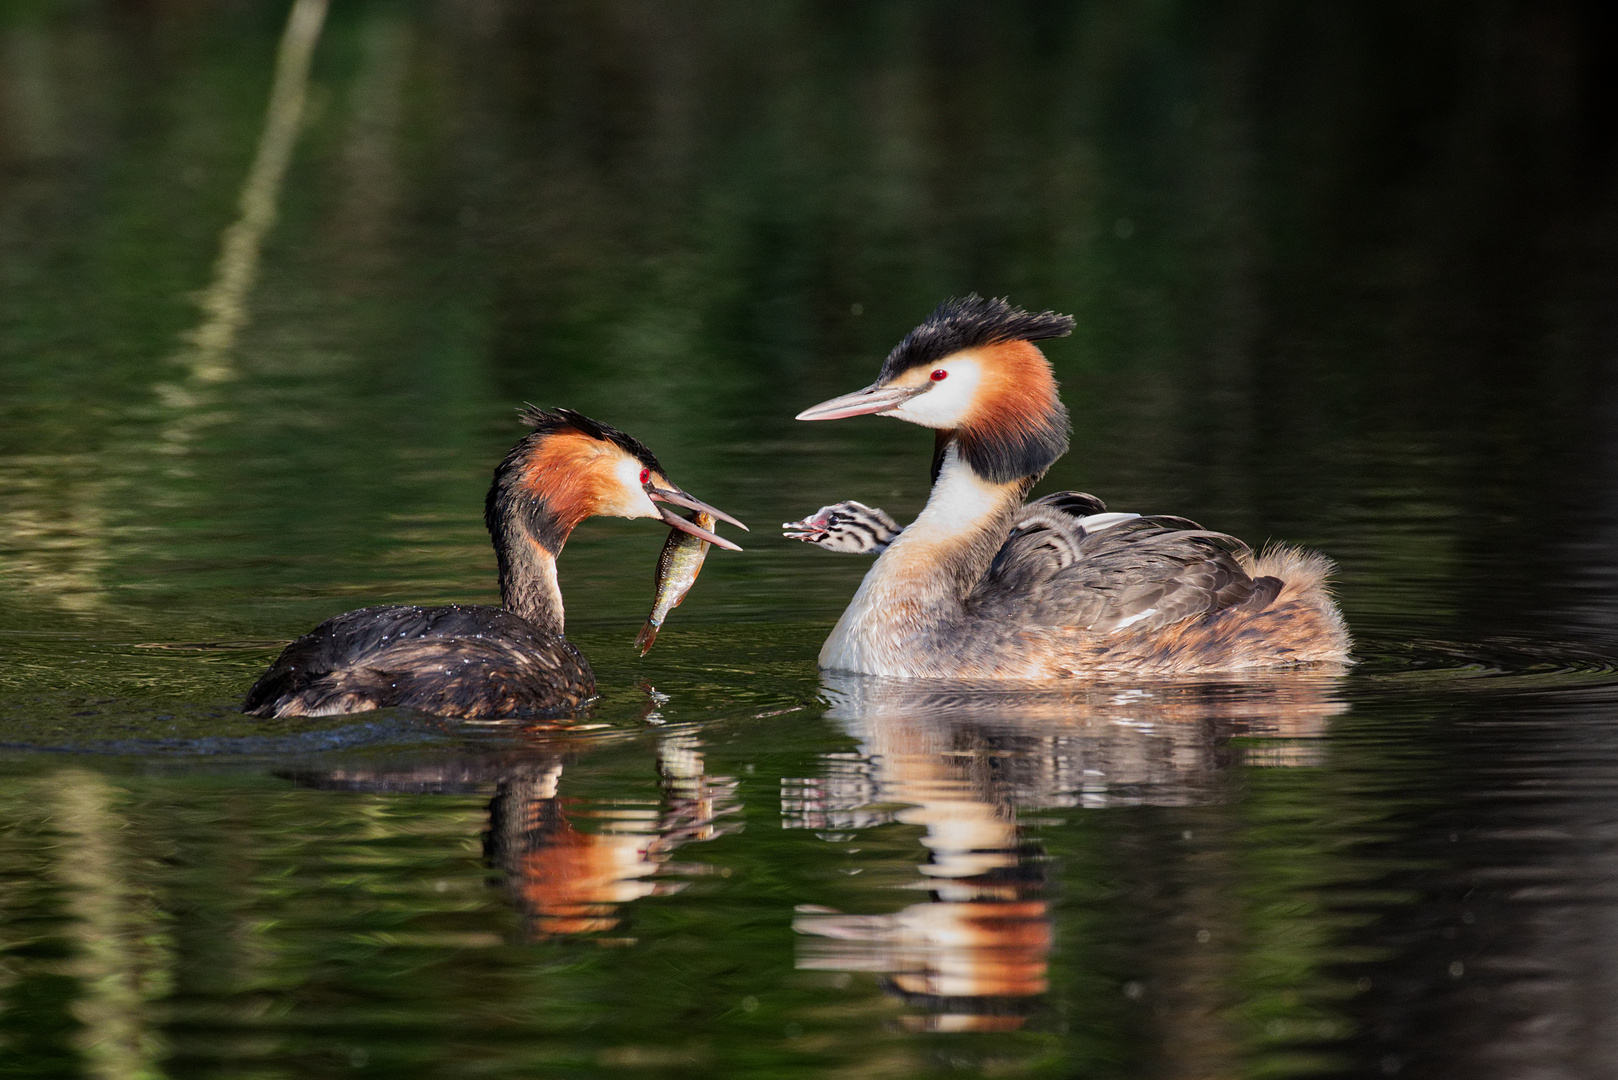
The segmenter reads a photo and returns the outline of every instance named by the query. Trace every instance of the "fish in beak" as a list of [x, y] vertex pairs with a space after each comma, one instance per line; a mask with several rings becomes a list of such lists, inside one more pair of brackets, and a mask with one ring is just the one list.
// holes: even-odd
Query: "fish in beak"
[[828, 400], [803, 411], [796, 416], [797, 420], [810, 421], [839, 419], [861, 415], [882, 413], [898, 407], [910, 399], [932, 387], [933, 383], [925, 383], [919, 386], [885, 386], [874, 384], [863, 389]]
[[[732, 516], [682, 491], [658, 488], [649, 484], [644, 487], [647, 494], [655, 503], [664, 503], [708, 514], [713, 518], [733, 524], [748, 532], [747, 526]], [[664, 506], [657, 506], [663, 520], [672, 526], [707, 542], [732, 551], [743, 551], [741, 547]]]
[[[698, 538], [698, 530], [671, 529], [660, 555], [655, 576], [654, 604], [646, 622], [637, 637], [635, 644], [642, 656], [646, 655], [658, 636], [661, 626], [672, 609], [680, 605], [696, 581], [710, 545]], [[696, 511], [690, 516], [701, 531], [710, 531], [715, 523], [713, 516], [703, 511]]]

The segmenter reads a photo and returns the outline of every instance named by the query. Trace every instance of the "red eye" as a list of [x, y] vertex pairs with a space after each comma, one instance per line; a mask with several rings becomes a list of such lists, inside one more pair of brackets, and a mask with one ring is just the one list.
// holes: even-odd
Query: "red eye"
[[930, 375], [930, 379], [935, 382], [944, 380], [948, 376], [948, 372], [943, 369], [934, 369]]
[[643, 468], [640, 473], [640, 483], [645, 484], [649, 482], [651, 473], [649, 468]]

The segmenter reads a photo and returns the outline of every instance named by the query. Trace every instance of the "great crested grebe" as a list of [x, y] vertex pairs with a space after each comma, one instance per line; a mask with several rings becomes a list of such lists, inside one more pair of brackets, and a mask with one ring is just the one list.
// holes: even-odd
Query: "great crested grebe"
[[740, 547], [659, 504], [695, 509], [744, 528], [738, 520], [674, 487], [649, 449], [629, 435], [566, 409], [529, 409], [520, 418], [535, 429], [515, 446], [496, 469], [486, 502], [485, 521], [496, 551], [502, 606], [375, 606], [335, 616], [289, 645], [249, 691], [242, 711], [261, 717], [337, 715], [397, 705], [449, 717], [485, 718], [533, 715], [574, 709], [594, 694], [594, 678], [581, 653], [563, 636], [564, 614], [555, 563], [572, 529], [589, 516], [657, 518], [711, 543], [739, 552]]
[[[1035, 679], [1117, 673], [1168, 674], [1221, 671], [1348, 660], [1349, 635], [1326, 586], [1332, 564], [1322, 556], [1277, 546], [1257, 556], [1241, 541], [1178, 517], [1109, 513], [1094, 496], [1065, 491], [1024, 504], [1029, 489], [1068, 448], [1069, 423], [1049, 362], [1032, 342], [1067, 335], [1074, 325], [1071, 316], [1023, 311], [1002, 300], [971, 296], [944, 302], [889, 354], [874, 385], [803, 410], [799, 420], [827, 420], [878, 413], [936, 429], [932, 492], [919, 517], [889, 540], [819, 654], [822, 668], [896, 677]], [[821, 529], [813, 517], [786, 527], [812, 543]]]

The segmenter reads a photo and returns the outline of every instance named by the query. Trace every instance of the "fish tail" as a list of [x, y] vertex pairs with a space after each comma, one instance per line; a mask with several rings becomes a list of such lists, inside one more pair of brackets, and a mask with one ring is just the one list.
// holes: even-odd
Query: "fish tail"
[[642, 656], [646, 655], [657, 638], [660, 629], [659, 624], [649, 619], [642, 628], [636, 638], [635, 644]]

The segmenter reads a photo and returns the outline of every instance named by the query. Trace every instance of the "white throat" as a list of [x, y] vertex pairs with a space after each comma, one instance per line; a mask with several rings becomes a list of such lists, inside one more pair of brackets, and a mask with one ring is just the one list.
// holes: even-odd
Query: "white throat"
[[935, 484], [927, 502], [917, 519], [895, 539], [893, 547], [911, 537], [915, 543], [936, 543], [953, 538], [971, 535], [999, 510], [1006, 498], [1005, 486], [983, 479], [961, 460], [958, 446], [952, 442], [946, 449]]

